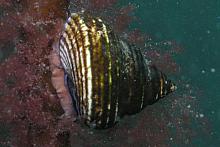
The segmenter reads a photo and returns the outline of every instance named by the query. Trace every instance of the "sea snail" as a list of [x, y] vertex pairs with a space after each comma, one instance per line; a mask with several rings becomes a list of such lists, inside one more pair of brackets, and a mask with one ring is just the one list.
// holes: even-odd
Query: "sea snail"
[[[53, 59], [56, 64], [61, 64], [60, 68], [56, 68], [63, 75], [57, 78], [61, 81], [57, 86], [55, 78], [56, 78], [56, 73], [52, 68], [52, 73], [52, 82], [54, 82], [55, 88], [61, 100], [61, 104], [65, 112], [69, 115], [75, 115], [80, 118], [84, 119], [86, 124], [93, 127], [102, 129], [112, 127], [117, 121], [121, 117], [125, 115], [134, 114], [141, 111], [144, 107], [157, 101], [175, 90], [176, 86], [160, 71], [154, 66], [149, 65], [149, 61], [142, 55], [142, 50], [118, 37], [111, 28], [107, 25], [99, 18], [92, 17], [85, 14], [72, 13], [65, 24], [64, 29], [57, 43], [53, 47], [57, 54]], [[59, 92], [62, 87], [64, 92]]]

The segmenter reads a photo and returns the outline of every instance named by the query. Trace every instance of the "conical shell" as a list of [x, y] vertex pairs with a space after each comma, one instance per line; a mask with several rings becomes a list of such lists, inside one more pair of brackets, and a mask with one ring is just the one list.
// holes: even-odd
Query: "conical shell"
[[123, 115], [136, 113], [140, 111], [146, 106], [155, 102], [169, 93], [175, 90], [175, 86], [166, 77], [166, 76], [155, 67], [149, 65], [148, 61], [144, 57], [141, 50], [135, 46], [128, 43], [117, 36], [110, 27], [105, 24], [100, 18], [94, 18], [84, 14], [77, 14], [73, 13], [68, 19], [65, 25], [64, 31], [60, 39], [59, 46], [59, 52], [62, 64], [67, 75], [67, 84], [70, 90], [72, 96], [75, 109], [79, 115], [86, 119], [86, 123], [97, 128], [107, 128], [113, 126], [116, 122], [118, 117], [122, 117]]

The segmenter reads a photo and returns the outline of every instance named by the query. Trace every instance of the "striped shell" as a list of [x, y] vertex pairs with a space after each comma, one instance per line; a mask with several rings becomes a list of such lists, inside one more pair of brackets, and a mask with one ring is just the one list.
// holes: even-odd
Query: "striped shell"
[[153, 66], [149, 66], [140, 49], [136, 48], [133, 44], [132, 46], [115, 35], [111, 28], [104, 23], [101, 19], [92, 17], [84, 14], [77, 14], [73, 13], [68, 19], [59, 43], [59, 52], [62, 64], [68, 77], [67, 82], [71, 95], [72, 95], [74, 107], [78, 115], [84, 118], [89, 126], [93, 126], [97, 128], [107, 128], [112, 126], [117, 122], [118, 118], [123, 116], [123, 115], [136, 113], [140, 111], [146, 106], [155, 102], [169, 93], [174, 91], [175, 87], [170, 80], [167, 80], [166, 76]]

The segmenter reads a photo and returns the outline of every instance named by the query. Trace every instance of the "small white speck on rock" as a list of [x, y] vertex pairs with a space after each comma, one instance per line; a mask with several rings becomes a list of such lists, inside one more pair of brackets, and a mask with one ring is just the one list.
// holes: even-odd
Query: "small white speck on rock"
[[190, 85], [188, 84], [184, 85], [187, 87], [185, 88], [189, 88]]
[[210, 71], [213, 73], [216, 71], [215, 68], [211, 68]]
[[200, 115], [199, 113], [200, 118], [203, 118], [204, 116], [205, 115], [201, 113]]
[[187, 105], [187, 108], [191, 108], [191, 105]]
[[93, 135], [95, 133], [93, 131], [89, 131], [88, 134]]

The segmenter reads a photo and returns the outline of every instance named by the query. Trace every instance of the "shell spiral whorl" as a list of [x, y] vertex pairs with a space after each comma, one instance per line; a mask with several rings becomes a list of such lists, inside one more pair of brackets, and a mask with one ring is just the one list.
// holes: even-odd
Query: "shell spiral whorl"
[[74, 13], [68, 18], [62, 35], [59, 41], [59, 53], [61, 62], [67, 75], [67, 84], [72, 97], [74, 107], [78, 115], [82, 116], [86, 119], [86, 124], [94, 126], [97, 128], [107, 128], [113, 126], [117, 120], [117, 118], [127, 114], [133, 114], [139, 112], [146, 106], [155, 102], [169, 93], [175, 90], [175, 87], [168, 78], [154, 66], [150, 66], [144, 57], [141, 50], [134, 46], [127, 43], [114, 34], [111, 28], [104, 23], [101, 19], [92, 17], [88, 15]]

